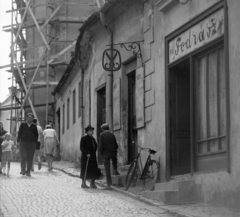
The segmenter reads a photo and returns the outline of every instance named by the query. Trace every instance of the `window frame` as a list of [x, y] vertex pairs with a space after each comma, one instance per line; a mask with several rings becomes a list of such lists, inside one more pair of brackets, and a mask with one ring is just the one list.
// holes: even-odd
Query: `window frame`
[[70, 97], [68, 97], [67, 102], [67, 131], [69, 129], [70, 125]]
[[72, 101], [73, 99], [72, 104], [72, 108], [73, 116], [72, 114], [73, 122], [73, 126], [76, 122], [76, 88], [75, 90], [74, 88], [73, 93], [72, 99], [73, 97]]

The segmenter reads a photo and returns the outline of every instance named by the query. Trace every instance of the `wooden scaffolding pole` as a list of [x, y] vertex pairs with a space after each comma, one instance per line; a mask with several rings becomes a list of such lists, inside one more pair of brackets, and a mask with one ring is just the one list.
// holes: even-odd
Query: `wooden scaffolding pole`
[[[11, 114], [10, 118], [11, 116], [10, 125], [10, 132], [13, 136], [12, 128], [12, 124], [13, 108], [13, 71], [12, 72], [12, 81], [11, 96]], [[11, 51], [13, 54], [13, 27], [11, 30]], [[11, 70], [13, 70], [13, 63], [13, 59], [11, 56]], [[11, 25], [13, 25], [13, 13], [11, 13]], [[11, 2], [11, 6], [13, 10], [13, 0]]]

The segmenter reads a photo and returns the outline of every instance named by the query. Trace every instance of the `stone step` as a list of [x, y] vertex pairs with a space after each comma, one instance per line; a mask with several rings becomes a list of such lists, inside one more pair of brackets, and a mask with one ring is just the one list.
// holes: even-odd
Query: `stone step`
[[175, 204], [184, 203], [195, 202], [196, 200], [196, 186], [194, 182], [192, 181], [170, 181], [172, 182], [161, 183], [157, 183], [155, 186], [155, 190], [153, 191], [146, 191], [142, 193], [142, 196], [146, 198], [155, 200], [168, 204]]
[[176, 203], [177, 200], [178, 202], [178, 191], [145, 191], [141, 193], [144, 198], [155, 200], [161, 202], [161, 203], [172, 204]]
[[155, 187], [156, 192], [157, 190], [162, 191], [183, 191], [181, 190], [185, 191], [187, 189], [196, 187], [195, 186], [195, 185], [194, 181], [190, 180], [188, 181], [173, 181], [162, 183], [157, 183], [156, 182]]

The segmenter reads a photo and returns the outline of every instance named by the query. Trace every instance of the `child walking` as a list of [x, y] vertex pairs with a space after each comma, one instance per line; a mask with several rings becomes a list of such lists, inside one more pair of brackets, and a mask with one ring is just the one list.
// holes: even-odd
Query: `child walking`
[[[3, 169], [3, 175], [9, 177], [10, 167], [10, 163], [12, 160], [12, 151], [14, 146], [14, 142], [11, 140], [11, 136], [12, 137], [10, 133], [6, 133], [4, 136], [5, 140], [3, 141], [1, 145], [2, 149], [2, 155], [1, 159], [2, 159], [1, 169]], [[6, 163], [8, 167], [7, 170], [7, 175], [6, 172]]]

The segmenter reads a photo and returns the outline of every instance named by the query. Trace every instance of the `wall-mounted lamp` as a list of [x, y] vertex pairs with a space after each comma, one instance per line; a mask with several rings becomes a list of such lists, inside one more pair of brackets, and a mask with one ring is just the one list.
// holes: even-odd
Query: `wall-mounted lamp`
[[192, 0], [179, 0], [180, 3], [184, 5], [188, 3], [188, 2]]

